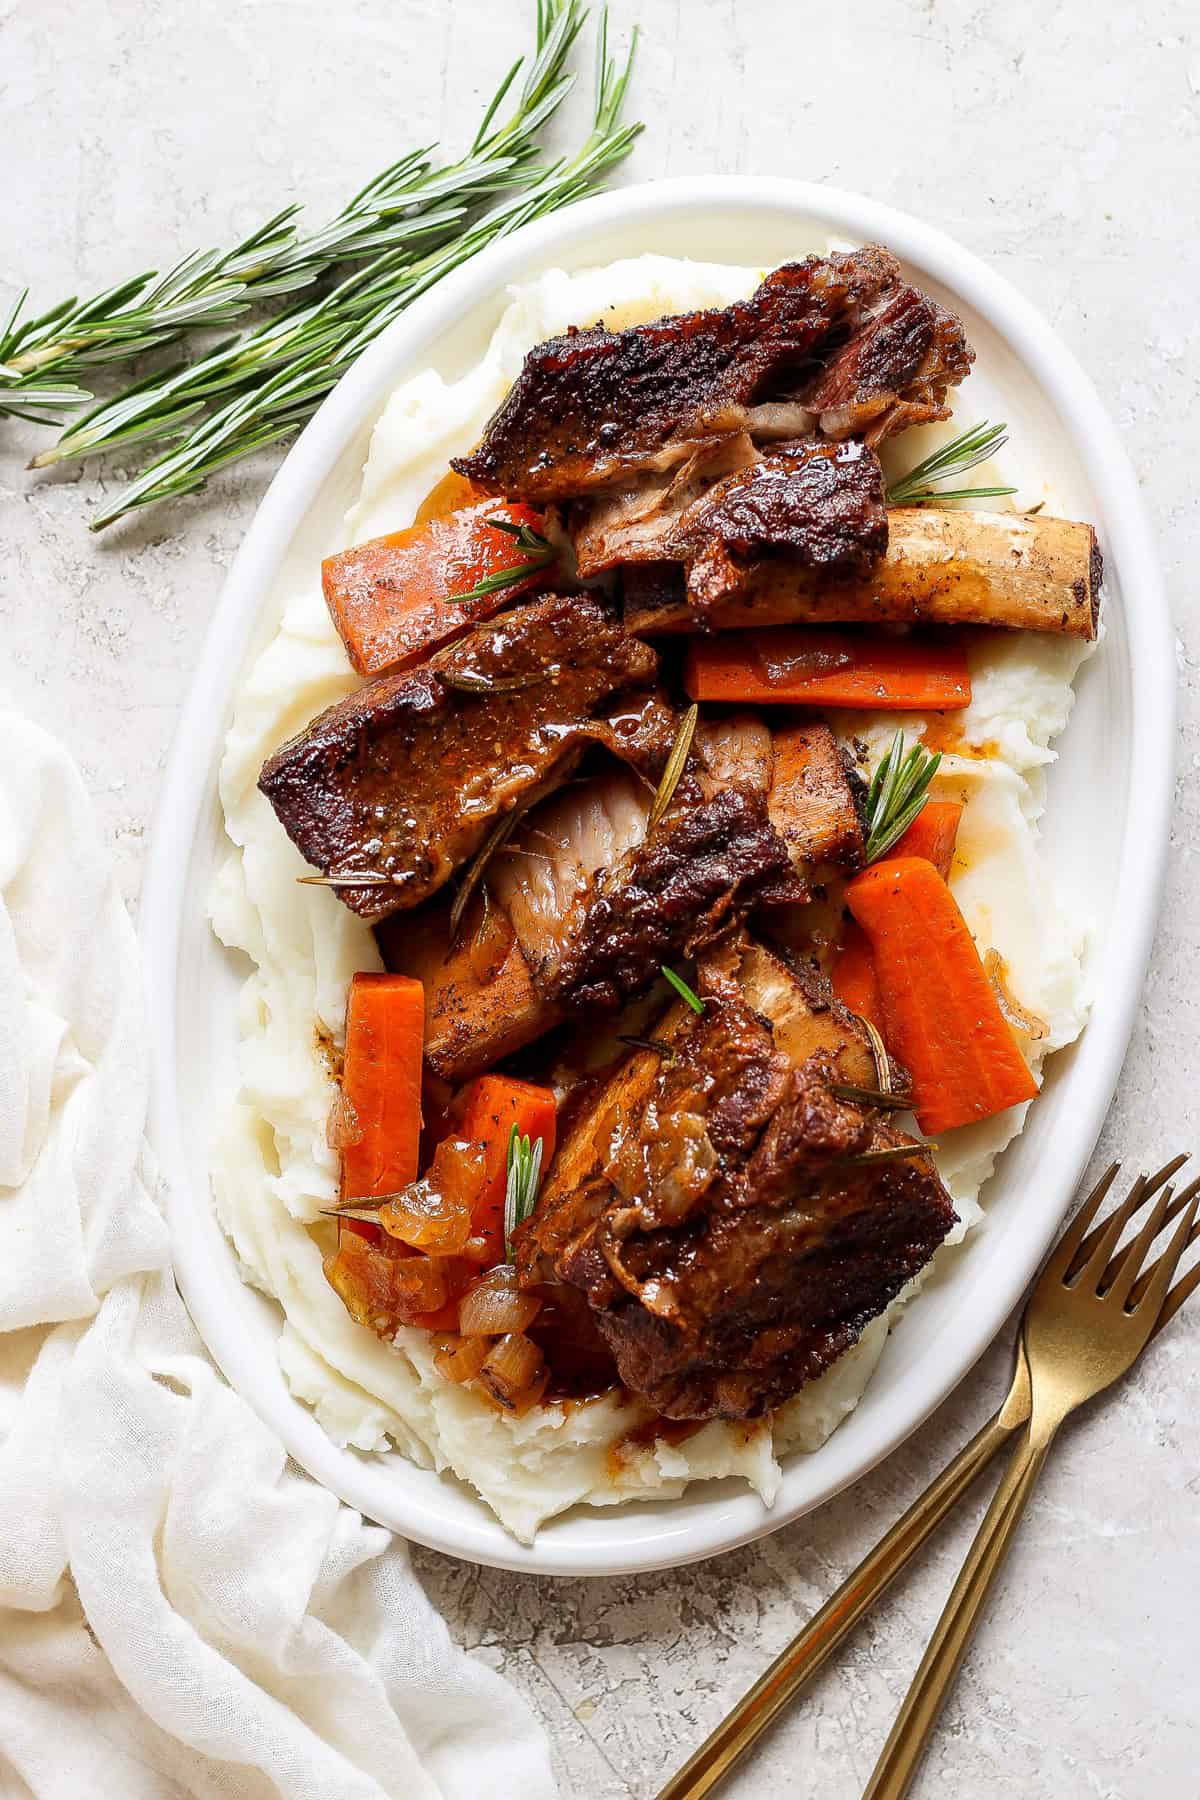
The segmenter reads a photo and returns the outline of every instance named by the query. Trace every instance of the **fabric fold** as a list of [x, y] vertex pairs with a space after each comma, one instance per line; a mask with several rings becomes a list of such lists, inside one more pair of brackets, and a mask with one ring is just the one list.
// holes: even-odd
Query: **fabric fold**
[[289, 1463], [282, 1445], [209, 1363], [175, 1287], [152, 1160], [143, 1140], [148, 1084], [137, 947], [77, 772], [55, 741], [16, 715], [0, 715], [0, 1167], [0, 1717], [0, 1792], [51, 1797], [289, 1796], [289, 1800], [476, 1800], [480, 1793], [549, 1800], [554, 1791], [544, 1736], [524, 1703], [495, 1672], [456, 1649], [413, 1575], [406, 1546], [337, 1501]]

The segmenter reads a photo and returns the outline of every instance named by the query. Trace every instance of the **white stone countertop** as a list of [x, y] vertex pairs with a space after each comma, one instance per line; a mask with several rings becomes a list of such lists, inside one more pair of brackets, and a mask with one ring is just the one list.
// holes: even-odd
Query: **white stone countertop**
[[[1192, 1], [866, 0], [838, 7], [801, 0], [614, 0], [614, 35], [639, 18], [643, 36], [632, 108], [651, 125], [620, 179], [715, 171], [794, 174], [862, 190], [925, 216], [986, 258], [1038, 304], [1088, 368], [1126, 440], [1158, 531], [1178, 631], [1181, 707], [1178, 806], [1163, 921], [1139, 1023], [1099, 1155], [1158, 1160], [1195, 1137], [1200, 910], [1194, 863], [1200, 795], [1200, 488], [1200, 24]], [[0, 303], [28, 282], [41, 305], [232, 237], [295, 198], [321, 218], [403, 149], [438, 138], [460, 149], [498, 73], [526, 44], [533, 1], [325, 0], [0, 0]], [[1193, 1800], [1200, 1791], [1200, 1455], [1200, 1306], [1192, 1307], [1125, 1386], [1067, 1431], [1042, 1481], [915, 1791], [985, 1800]], [[526, 1691], [554, 1738], [565, 1796], [609, 1800], [648, 1796], [996, 1403], [1008, 1378], [1008, 1343], [998, 1344], [914, 1440], [838, 1501], [754, 1547], [682, 1572], [607, 1582], [530, 1581], [417, 1552], [420, 1572], [458, 1639]], [[274, 464], [241, 465], [205, 492], [95, 540], [84, 519], [120, 470], [28, 477], [22, 465], [44, 433], [0, 424], [0, 688], [67, 742], [82, 766], [135, 906], [147, 827], [172, 733], [220, 584]], [[982, 1508], [973, 1498], [727, 1792], [850, 1800], [860, 1793]]]

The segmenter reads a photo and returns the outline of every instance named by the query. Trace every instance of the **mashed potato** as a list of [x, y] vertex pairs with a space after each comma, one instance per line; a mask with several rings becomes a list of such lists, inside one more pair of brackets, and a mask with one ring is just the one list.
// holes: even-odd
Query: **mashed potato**
[[[470, 1482], [514, 1535], [528, 1542], [542, 1521], [575, 1505], [678, 1496], [690, 1481], [740, 1475], [771, 1505], [780, 1480], [779, 1455], [816, 1450], [857, 1402], [883, 1349], [892, 1319], [917, 1283], [825, 1374], [768, 1421], [745, 1425], [711, 1422], [679, 1445], [628, 1441], [644, 1410], [613, 1395], [572, 1407], [544, 1406], [515, 1421], [435, 1374], [427, 1333], [402, 1329], [391, 1347], [352, 1322], [321, 1273], [330, 1227], [319, 1215], [337, 1194], [336, 1158], [324, 1135], [333, 1088], [321, 1040], [339, 1039], [352, 972], [380, 966], [371, 931], [327, 890], [296, 884], [305, 866], [255, 785], [268, 753], [357, 683], [327, 614], [316, 567], [241, 688], [221, 770], [221, 796], [231, 845], [210, 902], [214, 930], [255, 965], [240, 997], [241, 1082], [221, 1121], [211, 1167], [216, 1206], [248, 1280], [279, 1301], [284, 1318], [278, 1353], [287, 1380], [335, 1441], [370, 1454], [395, 1446], [418, 1463]], [[1071, 680], [1086, 648], [1076, 642], [1016, 635], [974, 653], [974, 697], [934, 791], [966, 802], [953, 887], [980, 946], [1003, 954], [1011, 993], [1047, 1030], [1022, 1045], [1033, 1068], [1082, 1028], [1084, 940], [1078, 923], [1056, 904], [1037, 854], [1043, 771], [1071, 707]], [[405, 382], [391, 398], [373, 434], [360, 500], [347, 519], [347, 543], [404, 527], [454, 455], [477, 440], [532, 344], [577, 322], [624, 326], [696, 306], [723, 305], [753, 290], [760, 271], [645, 257], [573, 276], [555, 271], [515, 291], [481, 363], [453, 385], [430, 369]], [[959, 1238], [979, 1216], [979, 1189], [1023, 1119], [1024, 1108], [947, 1136], [937, 1163], [959, 1209]], [[842, 734], [864, 739], [876, 760], [901, 722], [910, 733], [930, 728], [927, 721], [846, 714], [836, 720]]]

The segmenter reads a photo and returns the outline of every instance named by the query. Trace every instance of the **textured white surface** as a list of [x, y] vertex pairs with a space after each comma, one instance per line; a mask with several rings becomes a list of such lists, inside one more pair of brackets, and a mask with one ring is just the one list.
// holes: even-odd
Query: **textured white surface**
[[[1040, 305], [1084, 361], [1124, 431], [1157, 524], [1181, 641], [1182, 729], [1178, 823], [1162, 931], [1117, 1106], [1097, 1155], [1159, 1158], [1186, 1141], [1198, 1123], [1191, 1059], [1200, 905], [1191, 876], [1200, 797], [1200, 617], [1193, 582], [1200, 544], [1196, 475], [1200, 374], [1200, 43], [1188, 0], [1113, 7], [888, 0], [843, 9], [760, 0], [641, 0], [643, 43], [634, 103], [650, 124], [626, 178], [714, 170], [826, 177], [918, 211], [991, 260]], [[0, 300], [28, 280], [42, 304], [243, 229], [295, 196], [321, 217], [400, 149], [443, 134], [456, 145], [527, 27], [531, 6], [508, 0], [435, 8], [416, 0], [355, 0], [335, 10], [310, 0], [112, 0], [84, 9], [61, 0], [0, 0]], [[917, 1788], [983, 1800], [1195, 1800], [1200, 1743], [1195, 1687], [1200, 1569], [1193, 1520], [1200, 1487], [1193, 1421], [1200, 1389], [1200, 1311], [1175, 1325], [1132, 1382], [1071, 1428], [1050, 1465]], [[993, 1405], [1006, 1381], [1008, 1348], [999, 1345], [913, 1443], [843, 1499], [762, 1545], [700, 1568], [627, 1582], [541, 1583], [419, 1555], [417, 1564], [455, 1634], [529, 1693], [557, 1743], [564, 1793], [599, 1800], [647, 1796]], [[119, 853], [125, 891], [136, 901], [143, 839], [165, 753], [212, 603], [268, 471], [243, 465], [209, 492], [94, 541], [83, 530], [88, 505], [119, 471], [33, 480], [21, 471], [38, 433], [0, 426], [0, 681], [78, 757]], [[848, 1800], [860, 1791], [978, 1516], [978, 1501], [947, 1531], [728, 1792]], [[613, 27], [626, 28], [636, 9], [617, 0]]]

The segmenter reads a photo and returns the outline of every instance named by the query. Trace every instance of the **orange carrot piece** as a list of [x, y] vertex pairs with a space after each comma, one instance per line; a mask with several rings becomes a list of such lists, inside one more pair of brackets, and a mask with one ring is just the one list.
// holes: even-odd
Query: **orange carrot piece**
[[868, 1020], [882, 1033], [886, 1024], [870, 940], [860, 926], [852, 920], [847, 923], [836, 953], [831, 976], [833, 990], [838, 999], [852, 1012]]
[[421, 984], [404, 976], [361, 972], [352, 978], [347, 1004], [346, 1039], [342, 1087], [360, 1136], [342, 1149], [342, 1198], [374, 1197], [401, 1189], [417, 1178], [421, 1114], [424, 996]]
[[959, 802], [927, 800], [916, 818], [887, 854], [886, 861], [909, 857], [922, 857], [936, 867], [944, 880], [949, 880], [963, 807]]
[[530, 553], [488, 521], [498, 519], [542, 531], [544, 516], [521, 504], [487, 499], [443, 517], [434, 515], [418, 525], [370, 541], [328, 558], [322, 565], [323, 590], [329, 610], [355, 671], [365, 675], [406, 666], [545, 582], [546, 569], [472, 600], [461, 600], [480, 580], [530, 560]]
[[495, 1263], [504, 1260], [504, 1205], [507, 1182], [507, 1150], [513, 1124], [521, 1134], [543, 1142], [542, 1169], [548, 1169], [556, 1145], [556, 1102], [551, 1090], [502, 1075], [488, 1075], [477, 1079], [469, 1087], [459, 1135], [485, 1144], [487, 1173], [473, 1215], [473, 1231], [489, 1239]]
[[923, 1132], [936, 1133], [991, 1116], [1036, 1095], [1037, 1087], [998, 1004], [967, 925], [944, 879], [925, 858], [904, 858], [875, 864], [851, 881], [845, 898], [871, 942], [890, 1047], [912, 1075], [915, 1114]]
[[693, 700], [850, 707], [867, 709], [948, 711], [968, 706], [972, 692], [965, 648], [955, 640], [884, 636], [801, 626], [785, 627], [724, 632], [693, 638], [688, 645], [683, 686]]

